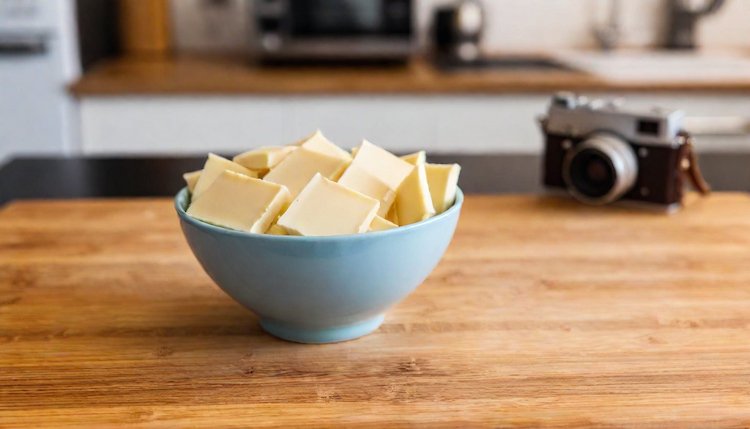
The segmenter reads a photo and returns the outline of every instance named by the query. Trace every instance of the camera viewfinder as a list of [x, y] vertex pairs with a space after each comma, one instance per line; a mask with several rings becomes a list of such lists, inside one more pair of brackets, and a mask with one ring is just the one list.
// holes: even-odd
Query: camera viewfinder
[[638, 120], [637, 125], [637, 130], [639, 134], [651, 136], [658, 136], [660, 133], [660, 122], [653, 120], [645, 120], [641, 119], [643, 120]]

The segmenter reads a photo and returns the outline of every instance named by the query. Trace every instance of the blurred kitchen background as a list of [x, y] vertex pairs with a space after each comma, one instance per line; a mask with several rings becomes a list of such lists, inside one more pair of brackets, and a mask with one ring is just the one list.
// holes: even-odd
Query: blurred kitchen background
[[232, 154], [255, 146], [290, 143], [320, 127], [334, 142], [349, 148], [364, 137], [398, 153], [422, 147], [433, 153], [470, 154], [540, 154], [543, 142], [535, 118], [544, 111], [552, 92], [569, 89], [594, 97], [625, 97], [628, 104], [685, 109], [688, 116], [686, 127], [697, 135], [699, 152], [750, 152], [750, 0], [487, 0], [483, 1], [381, 0], [0, 0], [0, 160], [23, 155], [197, 155], [209, 151]]

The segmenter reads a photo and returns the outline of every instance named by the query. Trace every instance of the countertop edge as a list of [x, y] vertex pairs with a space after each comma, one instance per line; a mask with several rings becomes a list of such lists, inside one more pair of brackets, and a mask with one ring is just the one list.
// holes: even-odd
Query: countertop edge
[[545, 94], [561, 90], [597, 92], [653, 92], [664, 93], [687, 92], [692, 93], [707, 92], [741, 94], [750, 93], [750, 79], [744, 81], [698, 82], [694, 81], [652, 82], [612, 82], [580, 71], [518, 71], [440, 72], [425, 59], [416, 59], [402, 67], [373, 68], [316, 67], [298, 68], [259, 68], [240, 58], [190, 57], [151, 59], [125, 57], [108, 60], [96, 66], [66, 88], [76, 98], [155, 95], [170, 96], [213, 95], [222, 96], [313, 96], [374, 95], [395, 96], [438, 95], [461, 95]]

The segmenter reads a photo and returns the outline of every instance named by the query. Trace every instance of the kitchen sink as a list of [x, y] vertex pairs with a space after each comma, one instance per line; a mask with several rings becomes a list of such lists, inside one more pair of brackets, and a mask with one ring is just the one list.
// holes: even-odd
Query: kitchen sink
[[434, 62], [441, 71], [451, 72], [456, 71], [528, 71], [574, 71], [575, 67], [553, 58], [537, 57], [517, 57], [513, 56], [499, 57], [486, 57], [473, 61], [466, 62], [455, 59], [438, 59]]
[[646, 81], [667, 83], [676, 81], [707, 82], [721, 82], [729, 80], [750, 80], [750, 57], [732, 53], [710, 52], [650, 52], [626, 51], [613, 53], [591, 52], [571, 52], [558, 55], [557, 60], [572, 67], [611, 81], [628, 82]]

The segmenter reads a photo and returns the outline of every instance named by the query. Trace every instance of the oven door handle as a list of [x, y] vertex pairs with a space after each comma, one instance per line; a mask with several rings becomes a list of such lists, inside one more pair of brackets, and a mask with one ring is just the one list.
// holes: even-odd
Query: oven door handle
[[40, 32], [0, 32], [0, 55], [4, 56], [9, 55], [32, 55], [45, 53], [47, 49], [47, 44], [50, 37], [48, 33]]

